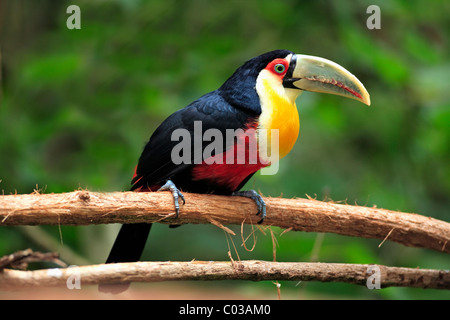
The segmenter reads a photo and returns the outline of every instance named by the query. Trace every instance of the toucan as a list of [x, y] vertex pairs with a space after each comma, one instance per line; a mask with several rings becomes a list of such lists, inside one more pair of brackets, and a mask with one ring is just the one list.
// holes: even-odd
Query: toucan
[[[239, 191], [257, 171], [272, 164], [273, 154], [277, 154], [276, 159], [280, 159], [288, 154], [297, 140], [300, 125], [296, 102], [297, 97], [304, 91], [319, 92], [343, 96], [370, 105], [370, 97], [363, 85], [355, 76], [341, 66], [327, 59], [308, 55], [296, 54], [288, 50], [275, 50], [260, 55], [247, 61], [234, 72], [218, 89], [204, 95], [190, 104], [172, 114], [153, 132], [140, 157], [133, 176], [131, 190], [139, 192], [161, 191], [166, 190], [172, 192], [176, 215], [179, 216], [180, 204], [185, 202], [182, 192], [203, 193], [249, 197], [255, 201], [262, 224], [266, 215], [265, 202], [255, 190]], [[148, 223], [123, 224], [105, 263], [135, 262], [140, 259], [152, 224]], [[232, 139], [221, 139], [211, 147], [212, 139], [204, 139], [207, 132], [212, 132], [226, 136], [231, 132], [235, 132]], [[127, 289], [128, 284], [117, 286], [100, 285], [100, 291], [117, 293]], [[180, 144], [183, 133], [190, 141], [191, 148], [180, 150]], [[256, 150], [256, 156], [251, 157], [251, 150]], [[201, 133], [196, 132], [200, 125]], [[276, 137], [276, 144], [271, 144]]]

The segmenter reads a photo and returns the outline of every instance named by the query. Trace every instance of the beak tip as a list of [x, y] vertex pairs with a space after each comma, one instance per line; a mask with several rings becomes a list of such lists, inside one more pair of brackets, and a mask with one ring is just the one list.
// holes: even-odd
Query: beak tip
[[368, 106], [372, 105], [371, 104], [371, 101], [369, 95], [367, 98], [363, 100], [364, 101], [362, 102]]
[[362, 98], [361, 101], [363, 103], [367, 105], [368, 106], [372, 105], [371, 104], [371, 101], [369, 93], [366, 90], [365, 93]]

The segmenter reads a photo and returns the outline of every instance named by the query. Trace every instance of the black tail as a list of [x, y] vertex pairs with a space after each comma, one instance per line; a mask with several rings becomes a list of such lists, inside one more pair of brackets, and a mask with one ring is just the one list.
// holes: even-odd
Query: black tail
[[[111, 263], [132, 262], [139, 261], [147, 240], [152, 224], [140, 223], [136, 224], [123, 224], [120, 230], [108, 257], [106, 263]], [[128, 289], [130, 283], [123, 284], [117, 284], [99, 285], [99, 290], [100, 292], [117, 294]]]

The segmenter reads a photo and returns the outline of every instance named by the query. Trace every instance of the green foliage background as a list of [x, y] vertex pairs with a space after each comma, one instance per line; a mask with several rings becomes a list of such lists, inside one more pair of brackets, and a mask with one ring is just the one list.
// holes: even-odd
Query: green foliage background
[[[0, 2], [1, 49], [0, 186], [2, 193], [65, 192], [80, 188], [98, 191], [126, 190], [143, 146], [159, 123], [173, 112], [220, 85], [246, 60], [267, 51], [284, 48], [300, 53], [322, 56], [343, 65], [362, 81], [371, 95], [372, 105], [369, 109], [358, 102], [334, 96], [305, 93], [297, 100], [301, 122], [300, 137], [293, 151], [281, 161], [279, 174], [272, 176], [256, 175], [246, 187], [259, 190], [266, 196], [301, 197], [307, 196], [418, 213], [450, 222], [450, 89], [449, 41], [450, 37], [450, 3], [446, 1], [292, 1], [173, 1], [114, 0], [108, 1], [45, 1], [18, 0]], [[276, 261], [310, 261], [382, 264], [396, 266], [450, 269], [450, 260], [447, 255], [427, 250], [403, 247], [388, 241], [378, 248], [380, 241], [339, 236], [292, 232], [280, 236], [281, 230], [273, 228], [278, 240]], [[30, 247], [36, 250], [59, 250], [69, 264], [101, 263], [106, 257], [119, 226], [45, 227], [22, 228], [0, 227], [0, 256]], [[143, 260], [228, 260], [228, 247], [237, 260], [233, 246], [222, 230], [212, 226], [186, 226], [169, 230], [164, 224], [153, 227]], [[391, 288], [374, 291], [352, 285], [286, 282], [282, 284], [282, 293], [294, 298], [384, 298], [389, 299], [450, 298], [448, 291]], [[207, 288], [238, 289], [251, 297], [277, 298], [273, 283], [224, 282], [188, 283]], [[273, 259], [271, 233], [257, 231], [257, 243], [252, 253], [243, 250], [239, 235], [233, 239], [241, 259]], [[66, 9], [72, 3], [81, 7], [81, 30], [68, 30]], [[381, 30], [368, 30], [366, 8], [374, 3], [381, 8]]]

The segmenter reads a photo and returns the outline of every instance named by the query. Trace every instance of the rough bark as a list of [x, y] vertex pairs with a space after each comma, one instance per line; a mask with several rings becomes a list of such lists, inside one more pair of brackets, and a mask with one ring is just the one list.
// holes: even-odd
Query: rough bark
[[[86, 191], [77, 191], [69, 193], [52, 194], [8, 195], [0, 196], [0, 226], [23, 225], [86, 225], [90, 224], [158, 222], [170, 224], [205, 223], [215, 222], [220, 225], [249, 223], [256, 224], [259, 219], [256, 215], [256, 207], [253, 201], [247, 198], [185, 193], [186, 204], [181, 207], [179, 218], [175, 218], [173, 200], [170, 194], [166, 192], [141, 193], [129, 192], [99, 193]], [[421, 215], [394, 211], [377, 208], [333, 203], [307, 199], [264, 198], [267, 204], [267, 217], [264, 224], [297, 231], [316, 232], [329, 232], [343, 235], [394, 241], [406, 246], [419, 247], [450, 253], [450, 223]]]
[[376, 276], [378, 277], [380, 288], [393, 286], [444, 289], [450, 289], [450, 272], [443, 270], [417, 269], [371, 265], [327, 263], [266, 262], [250, 260], [252, 261], [214, 262], [195, 261], [187, 262], [144, 262], [98, 265], [28, 271], [23, 271], [6, 269], [0, 272], [0, 289], [13, 289], [11, 290], [48, 287], [72, 288], [77, 285], [81, 286], [110, 283], [151, 282], [181, 280], [251, 280], [255, 281], [270, 280], [277, 280], [335, 282], [343, 282], [377, 288]]

